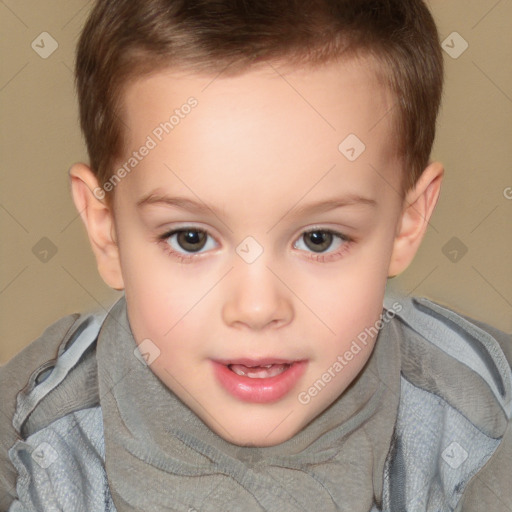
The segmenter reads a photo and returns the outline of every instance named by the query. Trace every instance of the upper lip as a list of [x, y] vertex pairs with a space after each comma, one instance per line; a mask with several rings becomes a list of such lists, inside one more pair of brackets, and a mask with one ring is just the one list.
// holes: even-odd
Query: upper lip
[[299, 360], [277, 358], [269, 357], [255, 359], [247, 358], [219, 359], [215, 360], [215, 362], [228, 366], [230, 365], [239, 364], [249, 367], [265, 366], [275, 364], [291, 364]]

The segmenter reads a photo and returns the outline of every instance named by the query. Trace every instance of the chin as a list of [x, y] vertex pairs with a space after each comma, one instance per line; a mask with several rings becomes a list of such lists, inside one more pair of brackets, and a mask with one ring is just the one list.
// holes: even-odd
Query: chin
[[232, 430], [228, 435], [226, 430], [219, 431], [210, 427], [218, 435], [227, 441], [238, 446], [251, 447], [268, 447], [280, 444], [292, 438], [298, 431], [273, 432], [271, 428], [266, 426], [253, 425], [246, 430], [240, 430], [239, 424], [236, 433]]

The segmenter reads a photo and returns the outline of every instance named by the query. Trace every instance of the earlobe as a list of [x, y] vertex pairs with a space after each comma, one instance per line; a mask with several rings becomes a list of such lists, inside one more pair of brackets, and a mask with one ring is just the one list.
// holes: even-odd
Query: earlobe
[[99, 273], [108, 286], [118, 290], [124, 289], [118, 248], [115, 231], [113, 212], [104, 199], [106, 194], [99, 185], [97, 178], [89, 167], [84, 164], [78, 163], [72, 166], [69, 172], [74, 203], [85, 225], [88, 235], [97, 263]]
[[428, 165], [413, 188], [408, 191], [404, 200], [404, 206], [399, 221], [388, 273], [389, 277], [396, 276], [405, 270], [413, 259], [420, 245], [440, 194], [441, 183], [444, 172], [443, 166], [438, 162], [433, 162]]

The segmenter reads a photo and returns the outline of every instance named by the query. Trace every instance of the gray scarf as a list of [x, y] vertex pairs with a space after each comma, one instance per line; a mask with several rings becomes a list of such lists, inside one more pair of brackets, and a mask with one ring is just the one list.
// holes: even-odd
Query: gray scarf
[[213, 432], [161, 382], [151, 369], [134, 356], [136, 344], [131, 332], [124, 298], [114, 306], [101, 329], [97, 345], [98, 379], [105, 434], [105, 465], [110, 489], [118, 512], [142, 511], [147, 512], [177, 511], [192, 512], [268, 511], [273, 512], [304, 511], [308, 512], [327, 511], [367, 512], [381, 500], [385, 459], [389, 450], [398, 410], [400, 387], [400, 351], [398, 337], [394, 335], [392, 324], [385, 325], [381, 331], [373, 353], [363, 370], [342, 396], [290, 440], [272, 447], [241, 447], [227, 442]]

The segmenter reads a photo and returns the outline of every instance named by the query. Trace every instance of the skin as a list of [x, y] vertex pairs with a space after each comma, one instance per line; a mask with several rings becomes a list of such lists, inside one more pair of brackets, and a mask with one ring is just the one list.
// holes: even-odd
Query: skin
[[[289, 67], [267, 63], [235, 77], [210, 77], [167, 69], [129, 84], [124, 96], [127, 156], [140, 147], [156, 127], [193, 95], [199, 103], [116, 187], [112, 206], [91, 192], [99, 186], [93, 173], [85, 164], [75, 164], [70, 171], [74, 200], [85, 224], [104, 281], [113, 288], [125, 290], [130, 324], [137, 344], [147, 338], [161, 350], [150, 369], [215, 432], [234, 444], [268, 446], [290, 439], [338, 398], [363, 368], [374, 347], [374, 338], [306, 405], [297, 400], [350, 346], [352, 339], [379, 320], [387, 278], [403, 271], [410, 263], [420, 243], [438, 197], [443, 170], [439, 163], [430, 163], [413, 189], [401, 194], [401, 165], [393, 153], [392, 115], [386, 115], [394, 101], [387, 89], [377, 82], [371, 64], [363, 59], [311, 68]], [[245, 358], [307, 360], [307, 369], [290, 392], [274, 403], [251, 404], [231, 396], [215, 378], [211, 360]], [[189, 254], [173, 239], [165, 239], [165, 233], [184, 227], [205, 230], [211, 235], [203, 251]], [[313, 228], [341, 232], [349, 241], [336, 237], [322, 253], [312, 251], [305, 242], [304, 232]], [[204, 211], [156, 202], [139, 207], [136, 203], [150, 197], [183, 197], [209, 206]], [[337, 148], [351, 132], [364, 142], [366, 150], [352, 163]], [[235, 250], [247, 236], [253, 237], [264, 251], [253, 263], [246, 263]], [[314, 203], [324, 204], [324, 209], [307, 210]], [[328, 201], [345, 203], [335, 209]]]

